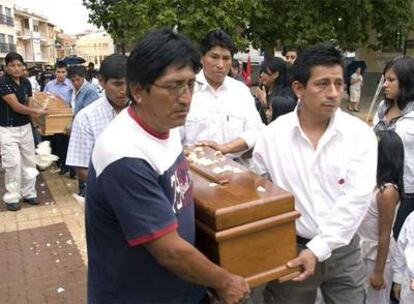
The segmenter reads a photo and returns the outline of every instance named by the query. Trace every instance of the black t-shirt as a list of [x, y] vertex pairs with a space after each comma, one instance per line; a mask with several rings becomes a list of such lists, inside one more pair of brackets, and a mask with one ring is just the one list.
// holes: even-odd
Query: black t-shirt
[[3, 100], [3, 96], [11, 94], [15, 94], [16, 97], [20, 103], [27, 106], [28, 102], [28, 97], [32, 97], [32, 90], [30, 82], [28, 79], [21, 77], [20, 80], [20, 84], [18, 84], [6, 73], [0, 80], [0, 126], [7, 127], [15, 127], [24, 125], [30, 122], [30, 116], [22, 114], [16, 112]]

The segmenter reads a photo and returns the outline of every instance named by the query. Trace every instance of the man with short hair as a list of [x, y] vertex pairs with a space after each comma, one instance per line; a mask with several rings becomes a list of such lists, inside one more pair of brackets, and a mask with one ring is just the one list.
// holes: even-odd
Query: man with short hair
[[72, 88], [70, 92], [71, 94], [71, 104], [74, 115], [76, 115], [80, 110], [99, 98], [98, 92], [94, 86], [85, 79], [85, 74], [86, 72], [84, 66], [74, 65], [69, 67], [68, 72], [68, 77], [72, 84]]
[[28, 106], [32, 101], [32, 90], [29, 80], [23, 77], [22, 68], [24, 62], [21, 55], [14, 52], [10, 52], [5, 56], [6, 69], [6, 73], [4, 77], [0, 79], [0, 139], [2, 157], [1, 158], [2, 166], [5, 171], [4, 179], [6, 188], [6, 192], [3, 198], [6, 204], [7, 209], [11, 211], [16, 211], [21, 208], [20, 199], [22, 196], [24, 201], [32, 205], [38, 205], [37, 194], [35, 188], [35, 184], [36, 178], [32, 176], [30, 170], [35, 170], [36, 166], [34, 161], [35, 155], [33, 135], [29, 115], [43, 115], [47, 114], [47, 110], [42, 108], [33, 108]]
[[71, 88], [72, 88], [70, 80], [66, 77], [67, 75], [67, 65], [62, 62], [57, 62], [55, 68], [55, 79], [50, 81], [45, 85], [44, 92], [49, 92], [54, 94], [62, 98], [62, 99], [66, 104], [70, 104], [71, 98]]
[[194, 211], [191, 181], [188, 164], [184, 155], [177, 127], [184, 124], [190, 106], [192, 95], [199, 87], [194, 73], [199, 69], [200, 57], [196, 48], [187, 38], [169, 29], [150, 31], [136, 46], [127, 61], [127, 92], [133, 104], [120, 113], [107, 127], [96, 142], [88, 174], [88, 186], [85, 212], [88, 253], [88, 303], [201, 303], [205, 295], [205, 286], [215, 289], [217, 296], [225, 303], [239, 303], [250, 290], [245, 280], [212, 263], [194, 247], [195, 235]]
[[127, 106], [126, 87], [126, 62], [127, 58], [123, 55], [116, 54], [112, 54], [103, 61], [100, 68], [101, 84], [104, 89], [104, 96], [95, 101], [90, 105], [81, 110], [76, 116], [73, 122], [66, 161], [66, 165], [74, 167], [79, 178], [82, 182], [87, 182], [88, 168], [94, 145], [98, 137], [106, 127], [120, 111]]
[[200, 43], [203, 69], [197, 74], [197, 80], [203, 84], [202, 89], [194, 94], [191, 108], [184, 126], [181, 131], [184, 145], [197, 143], [210, 147], [234, 158], [240, 157], [242, 153], [253, 147], [259, 133], [263, 126], [259, 115], [255, 107], [255, 102], [248, 87], [243, 83], [227, 76], [231, 67], [233, 55], [236, 49], [230, 36], [222, 30], [218, 30], [208, 33]]
[[[49, 92], [54, 94], [58, 96], [63, 100], [65, 104], [70, 105], [71, 97], [71, 92], [72, 86], [70, 81], [67, 77], [67, 65], [63, 62], [57, 62], [55, 66], [55, 79], [50, 81], [45, 85], [44, 92]], [[69, 136], [66, 134], [54, 134], [51, 139], [51, 143], [53, 152], [59, 157], [57, 164], [60, 169], [59, 175], [64, 175], [69, 169], [65, 164], [68, 146], [69, 140]]]
[[266, 303], [314, 303], [319, 286], [326, 303], [364, 303], [366, 275], [362, 261], [356, 232], [367, 210], [376, 179], [377, 151], [377, 141], [375, 135], [368, 125], [356, 118], [341, 111], [339, 107], [343, 93], [344, 79], [344, 66], [341, 52], [331, 45], [317, 45], [303, 51], [295, 62], [293, 89], [299, 101], [295, 111], [280, 117], [268, 126], [258, 140], [252, 155], [257, 173], [270, 175], [272, 182], [295, 195], [295, 207], [302, 214], [296, 223], [299, 256], [288, 263], [288, 267], [302, 267], [302, 275], [292, 281], [281, 284], [275, 281], [269, 283], [264, 293]]
[[[84, 67], [78, 65], [74, 65], [69, 67], [68, 72], [68, 77], [70, 80], [72, 85], [71, 94], [71, 105], [73, 113], [74, 119], [79, 111], [99, 98], [99, 96], [96, 87], [90, 83], [85, 79], [85, 75], [86, 71]], [[79, 178], [79, 195], [83, 197], [85, 196], [86, 184]], [[74, 170], [72, 167], [69, 175], [74, 176]], [[68, 130], [70, 133], [71, 126], [68, 126]], [[62, 174], [65, 174], [67, 170], [63, 170]]]

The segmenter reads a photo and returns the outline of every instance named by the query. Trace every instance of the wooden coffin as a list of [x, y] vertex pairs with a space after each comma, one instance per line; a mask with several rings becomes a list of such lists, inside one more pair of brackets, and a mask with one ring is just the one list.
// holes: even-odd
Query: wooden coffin
[[72, 119], [72, 110], [69, 105], [65, 104], [63, 100], [58, 96], [54, 94], [50, 93], [40, 92], [34, 92], [33, 95], [34, 102], [33, 102], [32, 106], [37, 108], [39, 107], [48, 109], [48, 114], [44, 116], [40, 117], [31, 117], [35, 125], [39, 126], [40, 134], [46, 136], [66, 132], [66, 127], [71, 123]]
[[286, 280], [294, 277], [299, 274], [299, 269], [290, 269], [285, 266], [287, 262], [297, 256], [295, 221], [300, 215], [294, 208], [294, 199], [291, 194], [272, 184], [269, 180], [257, 175], [235, 162], [226, 158], [209, 148], [192, 147], [187, 152], [193, 181], [196, 219], [197, 246], [208, 258], [231, 272], [245, 277], [251, 287], [256, 286], [275, 279]]

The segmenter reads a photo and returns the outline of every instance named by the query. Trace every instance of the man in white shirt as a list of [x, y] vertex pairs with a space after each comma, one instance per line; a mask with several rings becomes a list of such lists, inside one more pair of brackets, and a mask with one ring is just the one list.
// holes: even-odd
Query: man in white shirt
[[210, 147], [234, 158], [239, 156], [245, 151], [252, 148], [263, 125], [256, 109], [254, 100], [248, 87], [241, 82], [227, 76], [231, 67], [233, 55], [236, 49], [230, 36], [222, 30], [209, 32], [201, 42], [200, 47], [202, 55], [202, 62], [203, 68], [196, 76], [197, 81], [202, 83], [202, 89], [198, 92], [194, 93], [191, 108], [184, 126], [181, 130], [183, 145], [198, 143]]
[[288, 263], [288, 267], [300, 266], [303, 272], [292, 281], [281, 284], [272, 281], [268, 284], [264, 293], [265, 301], [269, 303], [313, 303], [316, 296], [316, 290], [320, 286], [325, 303], [364, 303], [365, 296], [364, 285], [366, 275], [362, 262], [356, 232], [366, 212], [376, 180], [377, 142], [373, 131], [361, 121], [341, 111], [339, 107], [343, 93], [343, 83], [344, 66], [340, 51], [329, 45], [317, 45], [303, 51], [296, 62], [292, 87], [299, 100], [296, 110], [275, 120], [258, 139], [253, 154], [253, 161], [258, 173], [269, 174], [274, 183], [292, 193], [295, 197], [296, 209], [302, 214], [296, 223], [299, 256]]

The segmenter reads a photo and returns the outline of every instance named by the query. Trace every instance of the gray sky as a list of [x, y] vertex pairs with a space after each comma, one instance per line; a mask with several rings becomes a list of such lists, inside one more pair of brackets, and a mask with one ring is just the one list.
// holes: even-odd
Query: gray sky
[[40, 13], [46, 16], [50, 22], [56, 25], [66, 33], [71, 34], [77, 34], [89, 29], [95, 28], [90, 24], [88, 24], [88, 11], [82, 4], [82, 0], [14, 0], [16, 5], [20, 7], [26, 8], [35, 13]]

